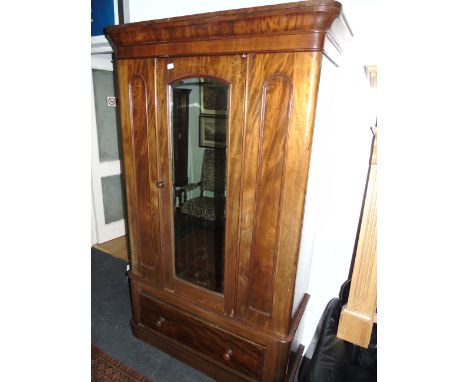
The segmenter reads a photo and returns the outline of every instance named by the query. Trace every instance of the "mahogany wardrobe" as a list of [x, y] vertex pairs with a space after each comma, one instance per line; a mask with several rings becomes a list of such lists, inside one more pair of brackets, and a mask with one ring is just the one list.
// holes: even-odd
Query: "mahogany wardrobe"
[[136, 336], [220, 381], [284, 381], [292, 373], [289, 357], [291, 345], [309, 298], [303, 285], [295, 283], [299, 273], [308, 269], [297, 269], [304, 204], [322, 59], [329, 56], [323, 47], [328, 45], [339, 51], [343, 32], [348, 28], [339, 2], [319, 0], [233, 10], [119, 25], [107, 28], [106, 33], [113, 47], [118, 84], [131, 268], [129, 274], [132, 304], [132, 330]]

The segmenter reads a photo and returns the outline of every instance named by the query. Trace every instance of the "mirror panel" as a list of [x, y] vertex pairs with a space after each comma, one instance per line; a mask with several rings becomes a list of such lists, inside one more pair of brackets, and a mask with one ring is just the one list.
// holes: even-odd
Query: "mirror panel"
[[171, 86], [172, 159], [174, 228], [175, 272], [177, 277], [198, 286], [220, 293], [224, 291], [224, 247], [226, 188], [226, 159], [228, 116], [228, 98], [229, 86], [219, 81], [208, 78], [188, 78]]

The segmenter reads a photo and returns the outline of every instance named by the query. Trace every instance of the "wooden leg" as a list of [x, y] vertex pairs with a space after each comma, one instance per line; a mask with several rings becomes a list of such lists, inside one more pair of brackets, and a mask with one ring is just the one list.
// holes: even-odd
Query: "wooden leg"
[[292, 359], [290, 359], [290, 364], [288, 368], [286, 379], [286, 382], [293, 382], [298, 371], [301, 362], [302, 356], [304, 349], [304, 345], [301, 344], [298, 348]]

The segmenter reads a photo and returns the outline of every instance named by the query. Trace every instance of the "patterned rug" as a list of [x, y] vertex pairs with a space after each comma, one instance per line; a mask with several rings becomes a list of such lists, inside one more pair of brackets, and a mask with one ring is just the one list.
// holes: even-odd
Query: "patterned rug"
[[152, 382], [152, 381], [134, 370], [126, 366], [122, 363], [114, 359], [92, 344], [91, 355], [91, 372], [92, 376], [91, 381], [94, 382]]

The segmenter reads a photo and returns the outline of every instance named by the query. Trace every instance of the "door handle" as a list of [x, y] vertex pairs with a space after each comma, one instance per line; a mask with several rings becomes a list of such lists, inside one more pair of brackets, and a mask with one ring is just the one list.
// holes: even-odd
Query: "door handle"
[[163, 181], [157, 181], [156, 184], [157, 188], [163, 188], [165, 186], [165, 182]]

